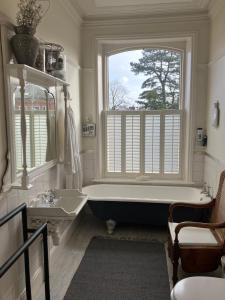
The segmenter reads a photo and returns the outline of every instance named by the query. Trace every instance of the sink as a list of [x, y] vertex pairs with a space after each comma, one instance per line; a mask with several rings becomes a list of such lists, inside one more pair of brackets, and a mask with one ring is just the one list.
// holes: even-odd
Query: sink
[[83, 194], [78, 191], [74, 189], [63, 189], [59, 190], [55, 190], [55, 198], [53, 203], [47, 203], [41, 199], [34, 199], [28, 207], [28, 216], [38, 217], [55, 218], [61, 218], [67, 220], [73, 220], [79, 213], [83, 207], [86, 203], [88, 198], [87, 195]]
[[72, 222], [78, 215], [88, 200], [88, 196], [74, 189], [62, 189], [60, 190], [54, 190], [55, 198], [53, 203], [47, 203], [42, 199], [35, 199], [31, 202], [27, 208], [28, 216], [28, 222], [29, 228], [33, 229], [37, 228], [44, 223], [48, 223], [48, 234], [52, 236], [52, 240], [54, 245], [59, 245], [61, 239], [64, 231], [68, 223], [72, 223]]

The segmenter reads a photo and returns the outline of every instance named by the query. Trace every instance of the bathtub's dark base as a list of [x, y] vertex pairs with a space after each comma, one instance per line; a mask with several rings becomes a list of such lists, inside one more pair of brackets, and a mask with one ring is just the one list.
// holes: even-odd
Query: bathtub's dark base
[[[168, 214], [169, 204], [155, 203], [133, 202], [94, 201], [90, 200], [88, 203], [94, 215], [100, 219], [105, 220], [103, 221], [112, 220], [118, 223], [127, 223], [142, 224], [146, 224], [154, 226], [167, 226], [168, 218]], [[202, 210], [204, 209], [182, 208], [178, 207], [174, 213], [174, 222], [189, 221], [199, 221], [206, 222], [208, 219], [210, 213], [208, 209]]]

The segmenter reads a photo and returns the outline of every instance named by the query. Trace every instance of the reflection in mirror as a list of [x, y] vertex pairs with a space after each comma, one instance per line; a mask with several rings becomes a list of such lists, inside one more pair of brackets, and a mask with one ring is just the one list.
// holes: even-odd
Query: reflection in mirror
[[[55, 96], [52, 91], [48, 91], [41, 87], [33, 84], [27, 83], [25, 89], [25, 99], [24, 103], [26, 123], [26, 158], [28, 171], [56, 158], [56, 139], [55, 141], [56, 134], [55, 129], [56, 117]], [[23, 171], [23, 154], [22, 149], [21, 126], [21, 100], [20, 87], [18, 84], [15, 90], [13, 99], [14, 109], [15, 150], [16, 152], [16, 170], [17, 174]]]

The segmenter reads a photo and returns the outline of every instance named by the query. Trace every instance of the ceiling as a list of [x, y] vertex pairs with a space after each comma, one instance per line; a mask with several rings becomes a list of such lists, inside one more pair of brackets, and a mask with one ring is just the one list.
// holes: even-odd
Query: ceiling
[[199, 12], [206, 11], [210, 2], [215, 0], [69, 0], [74, 7], [80, 15], [84, 18], [96, 18], [113, 17], [141, 15], [147, 15], [171, 13], [180, 13]]

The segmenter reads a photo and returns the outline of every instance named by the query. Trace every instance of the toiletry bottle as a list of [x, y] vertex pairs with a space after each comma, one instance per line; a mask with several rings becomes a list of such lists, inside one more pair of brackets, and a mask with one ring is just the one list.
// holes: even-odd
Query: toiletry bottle
[[207, 146], [207, 136], [206, 133], [203, 137], [202, 142], [202, 146], [205, 147]]
[[198, 146], [202, 146], [203, 136], [203, 128], [197, 128], [197, 134], [196, 141]]

